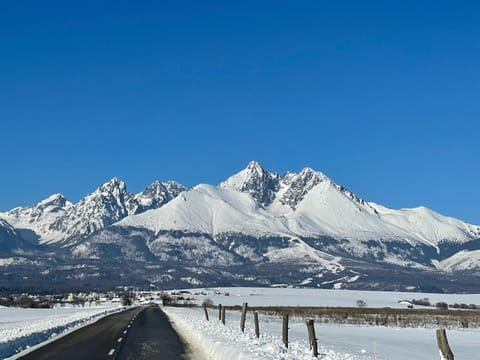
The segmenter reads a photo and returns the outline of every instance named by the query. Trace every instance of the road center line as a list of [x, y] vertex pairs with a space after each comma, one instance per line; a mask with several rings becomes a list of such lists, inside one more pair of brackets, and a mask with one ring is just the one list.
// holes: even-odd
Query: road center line
[[114, 354], [115, 350], [116, 349], [111, 349], [108, 354], [108, 356], [112, 356]]

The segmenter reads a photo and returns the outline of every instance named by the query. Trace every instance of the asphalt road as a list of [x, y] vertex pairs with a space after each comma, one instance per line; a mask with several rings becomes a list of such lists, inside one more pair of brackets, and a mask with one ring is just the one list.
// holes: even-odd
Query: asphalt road
[[148, 360], [153, 359], [164, 360], [185, 359], [185, 347], [171, 326], [165, 314], [156, 306], [137, 308], [103, 318], [95, 323], [80, 329], [20, 358], [24, 360], [78, 360], [106, 360]]

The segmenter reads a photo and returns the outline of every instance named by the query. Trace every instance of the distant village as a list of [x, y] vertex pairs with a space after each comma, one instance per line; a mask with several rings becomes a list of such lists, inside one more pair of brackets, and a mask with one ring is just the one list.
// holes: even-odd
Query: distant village
[[[4, 295], [6, 294], [0, 294], [0, 306], [9, 307], [36, 308], [73, 307], [92, 307], [107, 303], [117, 303], [124, 306], [135, 304], [139, 305], [151, 303], [157, 303], [170, 304], [180, 302], [184, 304], [192, 303], [195, 301], [195, 297], [200, 295], [205, 296], [209, 294], [203, 290], [196, 291], [180, 290], [163, 291], [157, 290], [141, 290], [137, 288], [122, 287], [112, 291], [102, 292], [74, 292], [54, 294], [34, 294], [24, 293]], [[228, 293], [221, 293], [216, 289], [211, 294], [228, 296]]]

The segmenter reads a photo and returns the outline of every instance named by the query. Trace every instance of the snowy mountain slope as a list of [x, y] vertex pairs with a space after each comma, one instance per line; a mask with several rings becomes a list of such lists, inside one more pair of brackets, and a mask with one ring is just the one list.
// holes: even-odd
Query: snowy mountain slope
[[312, 237], [325, 236], [353, 241], [366, 241], [371, 240], [404, 242], [411, 245], [420, 244], [434, 246], [441, 241], [465, 242], [480, 236], [478, 227], [439, 214], [425, 208], [393, 210], [369, 203], [337, 184], [321, 173], [308, 168], [304, 169], [299, 174], [287, 173], [284, 177], [269, 173], [256, 162], [250, 162], [247, 168], [223, 182], [217, 187], [206, 185], [200, 185], [186, 192], [162, 208], [139, 215], [126, 218], [115, 225], [144, 227], [157, 232], [161, 230], [182, 230], [195, 231], [212, 235], [230, 232], [251, 235], [271, 235], [293, 237]]
[[408, 230], [412, 234], [419, 238], [423, 239], [426, 243], [430, 243], [435, 246], [442, 241], [457, 242], [463, 242], [478, 238], [480, 238], [480, 227], [466, 223], [456, 219], [442, 215], [425, 207], [421, 207], [406, 209], [394, 210], [372, 203], [370, 203], [378, 212], [382, 220], [388, 223]]
[[141, 227], [152, 230], [157, 233], [161, 230], [185, 230], [208, 234], [214, 236], [220, 233], [234, 232], [254, 235], [277, 234], [283, 234], [288, 231], [284, 219], [273, 218], [262, 208], [258, 207], [254, 199], [248, 194], [233, 190], [201, 184], [188, 191], [184, 192], [179, 196], [161, 208], [145, 212], [145, 213], [128, 217], [115, 224], [115, 226], [122, 226]]
[[53, 223], [63, 216], [72, 208], [73, 204], [66, 199], [62, 194], [55, 194], [30, 207], [17, 207], [5, 213], [0, 213], [0, 217], [6, 220], [33, 241], [40, 238], [40, 242], [48, 242], [62, 237], [64, 235], [61, 232], [51, 227]]
[[450, 257], [441, 261], [438, 265], [438, 268], [448, 271], [464, 271], [480, 273], [480, 250], [476, 250], [472, 251], [462, 250]]
[[346, 238], [350, 240], [405, 240], [416, 241], [415, 237], [412, 237], [405, 229], [394, 227], [382, 221], [377, 215], [372, 213], [369, 208], [354, 200], [337, 188], [333, 182], [329, 181], [322, 181], [308, 192], [305, 196], [302, 202], [299, 203], [295, 211], [284, 216], [289, 220], [291, 229], [301, 236], [313, 236], [324, 235], [336, 238]]

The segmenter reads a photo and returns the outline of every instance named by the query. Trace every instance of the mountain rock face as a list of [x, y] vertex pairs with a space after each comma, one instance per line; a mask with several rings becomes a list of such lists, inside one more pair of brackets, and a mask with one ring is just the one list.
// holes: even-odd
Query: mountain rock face
[[226, 189], [231, 189], [241, 191], [249, 194], [256, 202], [259, 206], [264, 207], [270, 205], [274, 198], [276, 191], [278, 191], [280, 184], [280, 178], [278, 174], [268, 172], [257, 162], [253, 161], [248, 164], [247, 168], [231, 177], [219, 186]]
[[285, 192], [279, 200], [282, 205], [286, 205], [295, 210], [296, 206], [300, 203], [310, 190], [317, 185], [322, 181], [328, 181], [328, 178], [322, 174], [314, 172], [311, 168], [305, 168], [298, 174], [289, 174], [282, 179], [287, 188]]
[[17, 208], [0, 215], [13, 226], [4, 226], [10, 238], [26, 237], [44, 246], [35, 253], [35, 259], [8, 262], [18, 274], [37, 282], [49, 280], [55, 272], [56, 287], [62, 287], [74, 280], [77, 285], [94, 284], [98, 286], [136, 284], [162, 287], [232, 285], [271, 285], [279, 283], [300, 286], [394, 290], [416, 289], [428, 291], [480, 291], [480, 227], [444, 216], [424, 207], [395, 210], [367, 201], [313, 169], [306, 168], [297, 173], [288, 172], [283, 175], [269, 172], [254, 160], [246, 168], [216, 186], [203, 184], [188, 189], [173, 181], [163, 183], [156, 181], [136, 196], [128, 192], [124, 183], [115, 177], [74, 205], [60, 195], [55, 195], [31, 208]]
[[182, 192], [186, 190], [184, 186], [174, 181], [169, 181], [165, 183], [162, 183], [158, 181], [155, 181], [142, 192], [138, 194], [134, 197], [136, 204], [136, 208], [130, 213], [137, 214], [149, 210], [158, 208], [170, 201], [177, 196]]

